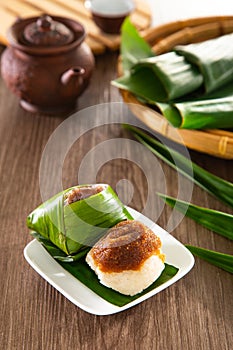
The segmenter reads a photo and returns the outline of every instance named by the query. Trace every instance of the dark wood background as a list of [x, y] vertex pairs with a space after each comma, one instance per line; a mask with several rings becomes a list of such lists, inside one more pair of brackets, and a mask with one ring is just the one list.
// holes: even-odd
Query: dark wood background
[[[6, 350], [20, 349], [37, 350], [81, 349], [85, 350], [98, 349], [144, 349], [185, 350], [193, 349], [206, 350], [231, 349], [233, 342], [232, 327], [233, 303], [232, 294], [233, 286], [232, 275], [197, 259], [195, 266], [189, 274], [175, 284], [155, 296], [136, 306], [121, 313], [108, 316], [94, 316], [83, 311], [74, 305], [47, 283], [28, 265], [23, 256], [23, 249], [31, 239], [25, 223], [26, 216], [41, 202], [39, 182], [39, 168], [42, 152], [51, 134], [65, 118], [41, 115], [33, 115], [21, 109], [16, 98], [5, 86], [4, 82], [0, 79], [0, 195], [1, 199], [0, 220], [0, 274], [1, 278], [0, 289], [0, 348]], [[79, 99], [79, 110], [103, 102], [122, 101], [118, 90], [109, 84], [116, 75], [117, 54], [109, 54], [96, 58], [96, 69], [89, 87]], [[65, 160], [63, 168], [63, 187], [77, 184], [77, 171], [83, 158], [92, 147], [111, 138], [132, 138], [119, 124], [95, 128], [86, 134], [72, 147]], [[134, 189], [134, 194], [130, 205], [139, 211], [143, 210], [149, 190], [142, 170], [132, 162], [119, 159], [115, 159], [102, 166], [97, 175], [97, 181], [110, 183], [114, 188], [121, 179], [129, 179]], [[232, 246], [229, 241], [199, 226], [186, 217], [172, 233], [181, 242], [200, 246], [232, 254]], [[190, 151], [192, 160], [215, 174], [232, 181], [233, 177], [232, 161], [227, 161]], [[192, 199], [193, 203], [221, 210], [230, 210], [195, 185]], [[168, 195], [176, 195], [177, 188], [176, 172], [159, 160], [165, 175]], [[171, 210], [165, 207], [158, 221], [162, 228], [166, 226]], [[156, 176], [156, 169], [150, 168], [155, 175], [156, 187], [160, 185]], [[55, 175], [48, 172], [48, 182]], [[90, 171], [96, 171], [90, 163]], [[184, 180], [184, 186], [189, 186], [188, 182]], [[155, 195], [155, 207], [158, 200]], [[151, 219], [156, 219], [152, 212]]]

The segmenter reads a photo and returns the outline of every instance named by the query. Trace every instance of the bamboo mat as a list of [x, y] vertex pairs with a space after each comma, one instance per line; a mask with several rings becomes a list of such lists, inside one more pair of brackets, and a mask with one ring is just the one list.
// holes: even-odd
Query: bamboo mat
[[[111, 35], [103, 33], [94, 23], [91, 18], [91, 14], [89, 12], [84, 6], [84, 0], [36, 0], [0, 0], [0, 42], [6, 46], [8, 44], [6, 34], [8, 29], [15, 21], [19, 17], [32, 17], [37, 16], [43, 13], [71, 18], [78, 21], [83, 24], [87, 32], [86, 42], [91, 48], [94, 54], [100, 54], [108, 50], [114, 51], [119, 48], [120, 40], [120, 35]], [[139, 31], [143, 31], [150, 27], [151, 21], [151, 12], [149, 6], [145, 0], [135, 0], [135, 10], [131, 15], [131, 20], [138, 29]]]
[[[233, 132], [222, 130], [197, 130], [179, 129], [175, 128], [159, 113], [140, 102], [130, 93], [126, 91], [121, 91], [124, 101], [129, 104], [129, 107], [135, 115], [140, 120], [151, 129], [173, 141], [184, 145], [191, 149], [217, 157], [227, 159], [233, 159]], [[203, 41], [217, 37], [221, 35], [233, 32], [233, 16], [224, 16], [220, 17], [212, 17], [198, 18], [170, 23], [157, 27], [149, 29], [144, 37], [151, 45], [156, 54], [161, 54], [171, 50], [176, 44], [185, 44]], [[120, 59], [118, 70], [120, 76], [122, 73], [122, 69]]]

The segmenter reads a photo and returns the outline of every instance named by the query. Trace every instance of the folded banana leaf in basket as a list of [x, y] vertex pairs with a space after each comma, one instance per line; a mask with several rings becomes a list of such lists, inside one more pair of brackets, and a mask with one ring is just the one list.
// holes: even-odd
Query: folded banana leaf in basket
[[27, 224], [28, 228], [34, 231], [47, 240], [51, 242], [68, 255], [74, 254], [88, 246], [92, 246], [109, 228], [126, 219], [132, 219], [132, 217], [113, 190], [109, 185], [101, 184], [97, 185], [85, 185], [72, 187], [56, 195], [42, 204], [31, 213], [27, 218]]
[[[131, 90], [138, 95], [144, 94], [142, 97], [148, 98], [152, 101], [169, 101], [186, 95], [196, 90], [202, 86], [203, 82], [203, 77], [195, 66], [186, 61], [186, 59], [174, 52], [169, 52], [161, 55], [139, 60], [132, 68], [130, 79], [128, 81], [132, 83]], [[116, 81], [119, 85], [122, 84], [122, 88], [127, 88], [127, 81], [124, 76]], [[144, 81], [143, 76], [144, 74], [148, 74], [148, 76]], [[148, 87], [148, 79], [152, 78], [151, 82]], [[149, 89], [147, 93], [145, 93], [145, 89]], [[137, 86], [137, 80], [139, 83]]]
[[192, 63], [198, 67], [204, 79], [204, 83], [206, 92], [211, 92], [217, 89], [227, 83], [233, 80], [233, 33], [213, 39], [205, 41], [200, 43], [178, 46], [174, 48], [175, 52], [176, 52], [185, 57], [187, 61]]
[[224, 86], [220, 89], [210, 94], [195, 98], [171, 103], [165, 103], [157, 102], [155, 104], [166, 118], [174, 127], [190, 129], [216, 129], [218, 128], [229, 129], [233, 127], [233, 83]]
[[[233, 128], [233, 33], [199, 43], [180, 46], [175, 47], [173, 51], [160, 55], [152, 57], [147, 47], [143, 54], [142, 38], [135, 34], [135, 29], [128, 19], [126, 20], [122, 28], [122, 55], [123, 69], [125, 66], [129, 69], [124, 69], [124, 75], [115, 80], [112, 84], [121, 89], [129, 91], [138, 97], [141, 102], [154, 106], [161, 111], [164, 116], [174, 127], [192, 129], [219, 128]], [[130, 56], [127, 52], [127, 41], [132, 31], [134, 34], [133, 39], [134, 45], [137, 49], [137, 57]], [[133, 45], [131, 40], [130, 47]], [[149, 55], [145, 58], [146, 53]]]

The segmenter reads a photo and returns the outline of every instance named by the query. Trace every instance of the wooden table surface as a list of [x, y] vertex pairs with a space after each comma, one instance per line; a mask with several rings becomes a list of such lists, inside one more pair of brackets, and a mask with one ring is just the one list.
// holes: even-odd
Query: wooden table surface
[[[0, 289], [0, 348], [6, 350], [54, 350], [67, 349], [71, 350], [112, 349], [142, 349], [187, 350], [191, 349], [206, 350], [228, 350], [232, 348], [233, 340], [232, 328], [233, 302], [232, 296], [233, 284], [232, 275], [197, 259], [194, 267], [188, 275], [162, 292], [138, 305], [123, 312], [107, 316], [96, 316], [79, 309], [53, 288], [30, 267], [23, 257], [23, 249], [32, 239], [25, 224], [26, 215], [40, 204], [39, 168], [42, 154], [50, 136], [57, 127], [64, 121], [64, 117], [52, 117], [26, 112], [19, 106], [17, 98], [7, 90], [4, 82], [0, 79], [0, 188], [1, 202], [0, 219], [1, 225], [0, 274], [1, 278]], [[96, 175], [96, 181], [109, 183], [116, 189], [123, 178], [129, 181], [134, 189], [133, 197], [129, 204], [137, 210], [142, 211], [149, 191], [144, 172], [130, 158], [129, 149], [129, 160], [113, 159], [100, 168]], [[63, 165], [62, 178], [64, 188], [78, 183], [77, 172], [87, 152], [99, 144], [111, 138], [131, 138], [131, 136], [118, 125], [109, 124], [92, 130], [80, 138], [70, 150]], [[79, 110], [104, 102], [121, 101], [119, 91], [108, 83], [116, 76], [117, 53], [109, 53], [96, 58], [96, 68], [89, 87], [79, 99]], [[199, 226], [185, 217], [172, 234], [183, 243], [187, 243], [232, 254], [232, 246], [229, 241]], [[232, 162], [190, 151], [192, 160], [217, 175], [229, 181], [233, 181], [233, 169]], [[196, 186], [193, 191], [192, 202], [201, 205], [230, 212], [225, 206]], [[176, 196], [177, 188], [176, 172], [159, 160], [158, 161], [163, 170], [168, 194]], [[163, 227], [166, 227], [171, 210], [165, 206], [157, 222]], [[161, 185], [156, 175], [157, 169], [151, 168], [155, 175], [156, 189]], [[54, 173], [48, 173], [48, 181], [53, 182]], [[95, 173], [94, 162], [90, 164], [90, 172]], [[188, 181], [184, 179], [184, 186], [191, 186]], [[157, 220], [152, 211], [151, 219]], [[124, 191], [120, 192], [124, 200]], [[155, 207], [158, 200], [155, 195]]]

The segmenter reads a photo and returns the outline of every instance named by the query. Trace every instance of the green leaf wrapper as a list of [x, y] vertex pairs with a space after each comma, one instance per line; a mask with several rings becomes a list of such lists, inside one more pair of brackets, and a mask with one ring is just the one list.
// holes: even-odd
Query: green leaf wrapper
[[167, 120], [175, 127], [190, 129], [220, 128], [228, 129], [233, 127], [233, 84], [231, 83], [221, 88], [221, 91], [215, 91], [214, 93], [208, 94], [202, 97], [184, 100], [179, 102], [174, 102], [173, 104], [158, 102], [154, 102], [150, 100], [150, 104], [156, 105]]
[[70, 191], [78, 187], [87, 187], [85, 186], [76, 186], [63, 191], [42, 204], [29, 215], [27, 219], [27, 226], [32, 230], [37, 232], [46, 239], [50, 241], [68, 255], [75, 254], [87, 246], [91, 246], [104, 234], [107, 229], [124, 220], [128, 219], [132, 219], [132, 217], [110, 186], [103, 184], [104, 190], [85, 199], [80, 200], [68, 205], [64, 205], [65, 199], [65, 195]]
[[233, 127], [233, 85], [231, 82], [228, 86], [224, 86], [218, 93], [211, 95], [207, 95], [202, 98], [195, 99], [187, 101], [174, 103], [171, 107], [173, 109], [171, 113], [175, 118], [174, 113], [179, 112], [180, 119], [181, 121], [179, 127], [189, 129], [203, 129], [208, 128], [212, 129], [217, 128], [223, 128], [228, 129]]
[[[202, 76], [198, 73], [196, 68], [193, 68], [190, 64], [186, 63], [183, 58], [171, 52], [171, 53], [166, 54], [141, 61], [133, 67], [131, 74], [125, 75], [112, 82], [113, 85], [121, 89], [128, 90], [136, 95], [145, 99], [148, 103], [153, 104], [160, 102], [172, 100], [185, 95], [189, 92], [193, 92], [202, 85]], [[177, 75], [178, 69], [180, 73]]]
[[199, 43], [191, 44], [183, 46], [177, 46], [174, 50], [185, 57], [189, 62], [194, 64], [198, 67], [204, 78], [204, 81], [206, 92], [210, 92], [215, 90], [219, 88], [223, 85], [233, 80], [233, 32], [232, 34], [224, 35], [214, 39], [209, 40]]

